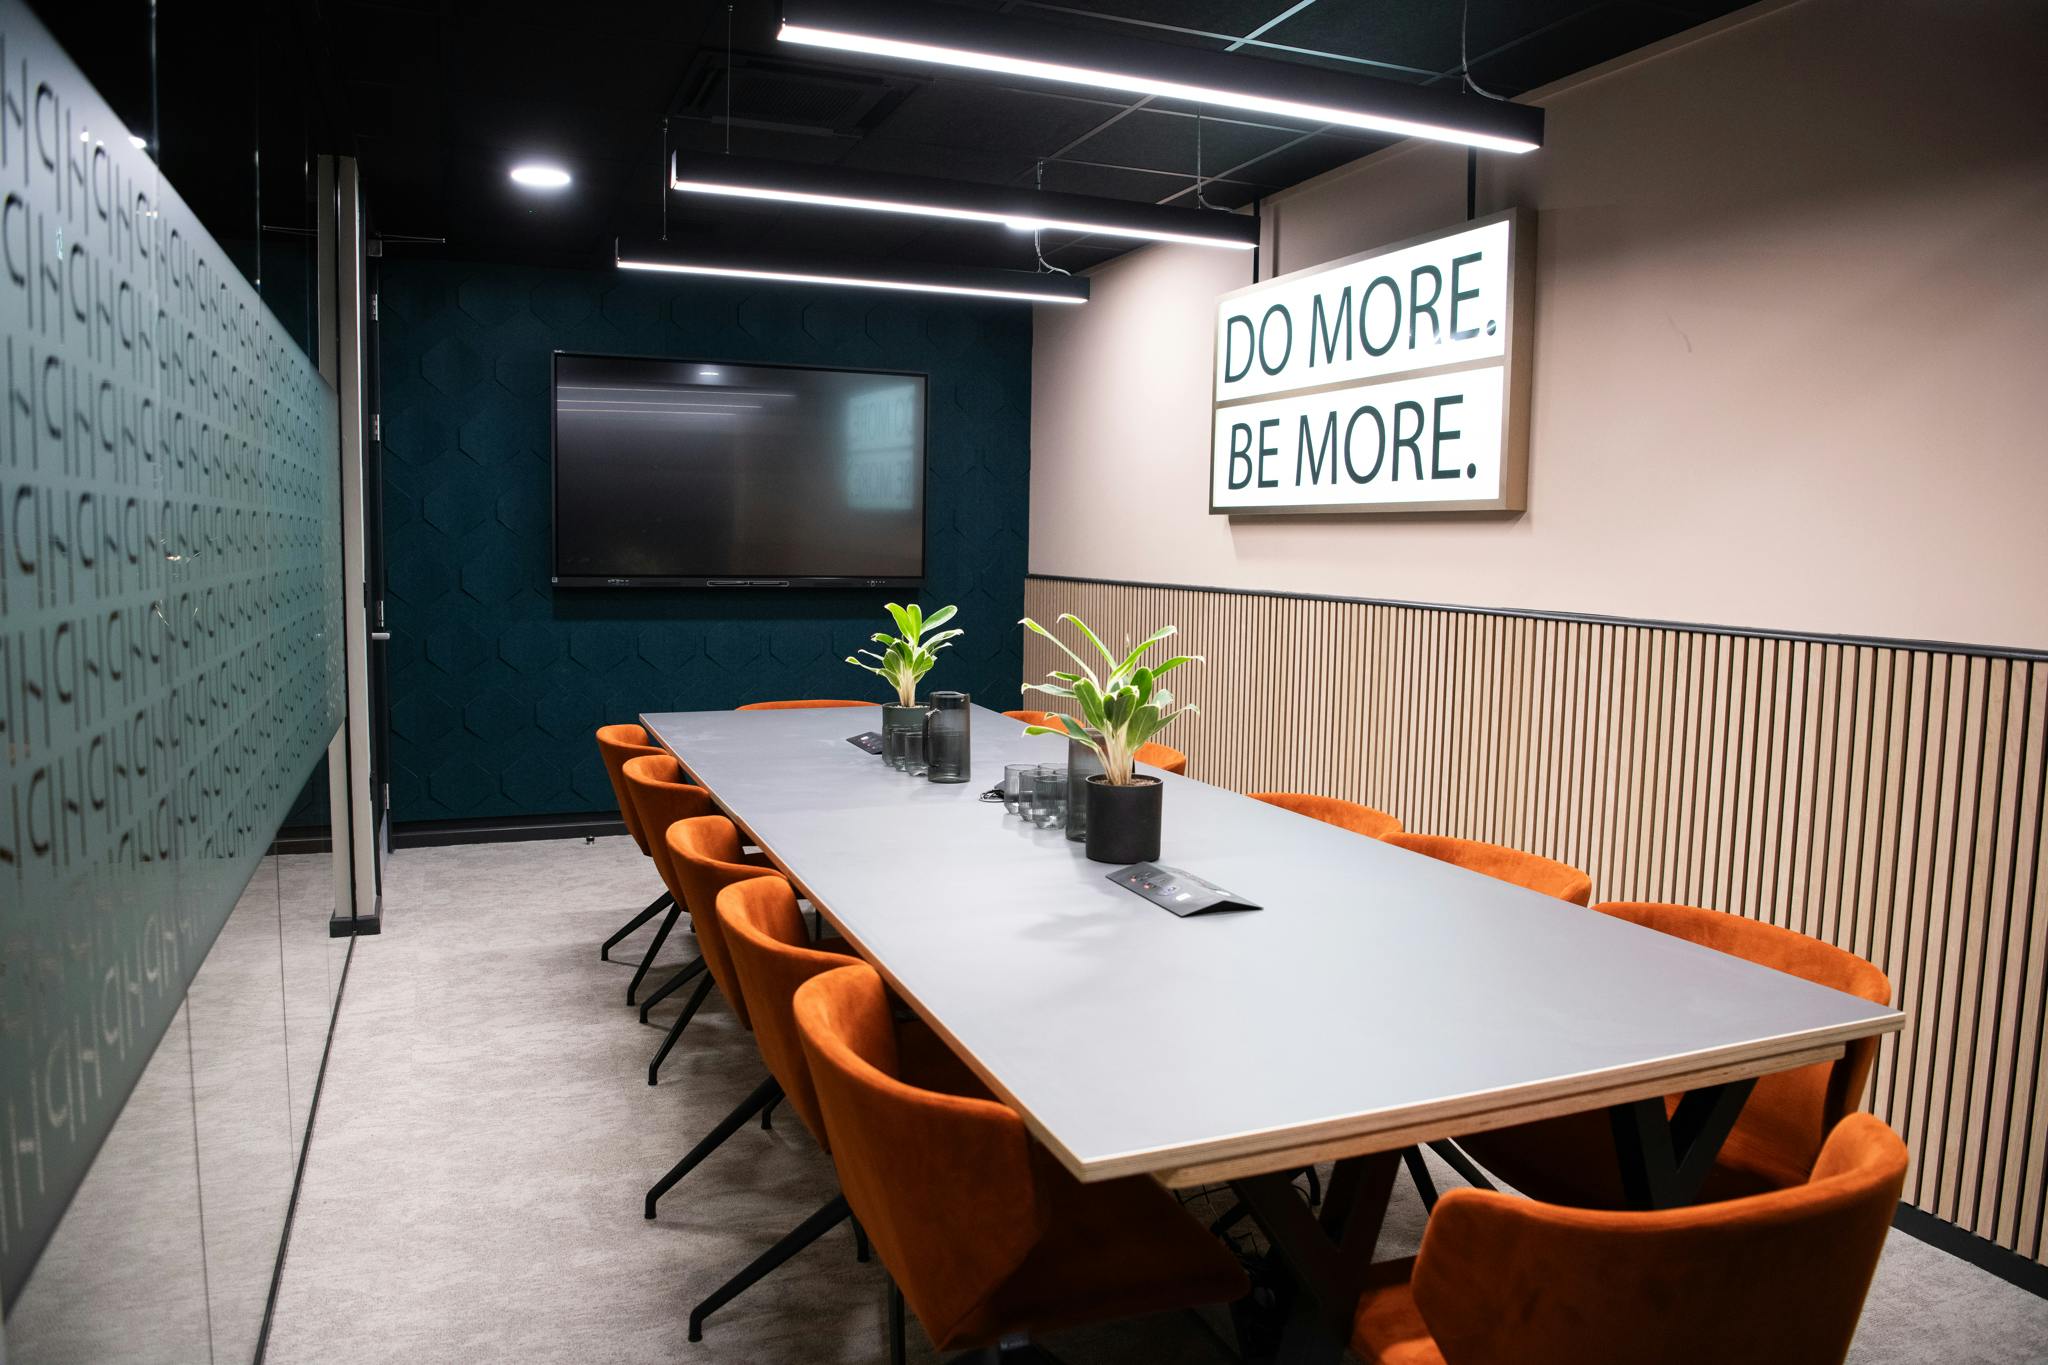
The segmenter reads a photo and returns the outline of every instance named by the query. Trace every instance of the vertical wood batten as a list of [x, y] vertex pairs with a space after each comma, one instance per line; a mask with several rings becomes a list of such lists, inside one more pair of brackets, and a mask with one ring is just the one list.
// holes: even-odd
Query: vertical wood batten
[[[1088, 621], [1111, 647], [1175, 623], [1175, 650], [1209, 658], [1174, 675], [1174, 691], [1203, 710], [1161, 737], [1190, 754], [1190, 775], [1238, 790], [1314, 790], [1384, 808], [1413, 828], [1528, 848], [1587, 869], [1600, 899], [1684, 901], [1779, 924], [1837, 943], [1885, 969], [1908, 1026], [1881, 1042], [1868, 1103], [1905, 1136], [1915, 1156], [1906, 1195], [1914, 1203], [2016, 1252], [2042, 1261], [2048, 1206], [2048, 912], [2048, 667], [2030, 656], [1404, 606], [1035, 578], [1027, 581], [1027, 612], [1044, 623], [1068, 610]], [[1047, 641], [1026, 637], [1026, 680], [1042, 678], [1062, 657]]]

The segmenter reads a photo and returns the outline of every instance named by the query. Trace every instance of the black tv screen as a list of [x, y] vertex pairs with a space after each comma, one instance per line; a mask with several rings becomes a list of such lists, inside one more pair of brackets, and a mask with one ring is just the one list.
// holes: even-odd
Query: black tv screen
[[914, 586], [924, 575], [926, 377], [918, 374], [556, 353], [553, 374], [554, 583], [559, 586]]

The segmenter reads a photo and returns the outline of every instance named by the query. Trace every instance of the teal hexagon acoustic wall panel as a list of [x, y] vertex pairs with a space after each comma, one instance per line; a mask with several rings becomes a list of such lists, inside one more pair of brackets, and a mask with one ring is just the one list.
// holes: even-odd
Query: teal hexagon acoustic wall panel
[[8, 757], [0, 821], [0, 1298], [13, 1300], [341, 715], [338, 408], [333, 390], [61, 50], [19, 3], [0, 5], [0, 499], [0, 739]]
[[553, 590], [550, 585], [549, 384], [554, 350], [923, 371], [929, 375], [926, 604], [958, 603], [967, 633], [928, 680], [1001, 708], [1017, 705], [1027, 516], [1031, 323], [1027, 307], [876, 294], [667, 280], [629, 272], [555, 270], [386, 258], [380, 286], [382, 392], [393, 819], [407, 822], [592, 812], [614, 805], [590, 732], [650, 709], [713, 709], [775, 697], [887, 697], [879, 681], [840, 662], [885, 621], [882, 591]]

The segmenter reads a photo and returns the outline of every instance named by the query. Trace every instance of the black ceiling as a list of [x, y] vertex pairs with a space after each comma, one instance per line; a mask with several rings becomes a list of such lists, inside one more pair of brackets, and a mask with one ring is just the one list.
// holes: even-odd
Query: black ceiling
[[[441, 0], [307, 0], [299, 5], [223, 0], [196, 22], [169, 5], [159, 11], [158, 98], [166, 172], [223, 238], [253, 213], [254, 174], [230, 149], [259, 131], [265, 150], [262, 219], [288, 228], [294, 155], [270, 150], [281, 128], [360, 157], [376, 229], [386, 235], [447, 239], [445, 245], [393, 245], [389, 250], [568, 264], [608, 263], [613, 238], [662, 232], [663, 136], [681, 153], [734, 153], [1024, 186], [1041, 173], [1048, 188], [1141, 201], [1192, 203], [1199, 141], [1208, 203], [1232, 208], [1368, 153], [1384, 140], [1258, 116], [1202, 115], [1189, 108], [786, 47], [774, 40], [778, 0], [483, 4]], [[1509, 97], [1740, 7], [1728, 0], [1471, 0], [1468, 18], [1458, 0], [961, 0], [1079, 29], [1099, 29], [1456, 89], [1464, 17], [1474, 81]], [[1004, 230], [669, 196], [668, 235], [704, 245], [1029, 267], [1030, 245]], [[146, 127], [148, 58], [134, 18], [145, 0], [51, 0], [38, 8], [89, 74], [138, 128]], [[522, 160], [555, 160], [576, 176], [570, 190], [542, 195], [510, 184], [507, 169]], [[1047, 256], [1068, 269], [1092, 265], [1126, 248], [1122, 243], [1047, 238]], [[258, 90], [232, 75], [255, 66]]]

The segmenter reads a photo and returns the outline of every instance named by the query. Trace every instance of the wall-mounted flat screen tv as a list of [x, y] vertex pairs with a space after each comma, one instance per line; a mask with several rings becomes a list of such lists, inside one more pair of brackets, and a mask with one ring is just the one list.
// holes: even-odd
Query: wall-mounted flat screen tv
[[553, 581], [557, 586], [783, 587], [916, 585], [924, 576], [926, 375], [908, 373], [556, 353], [552, 383]]

